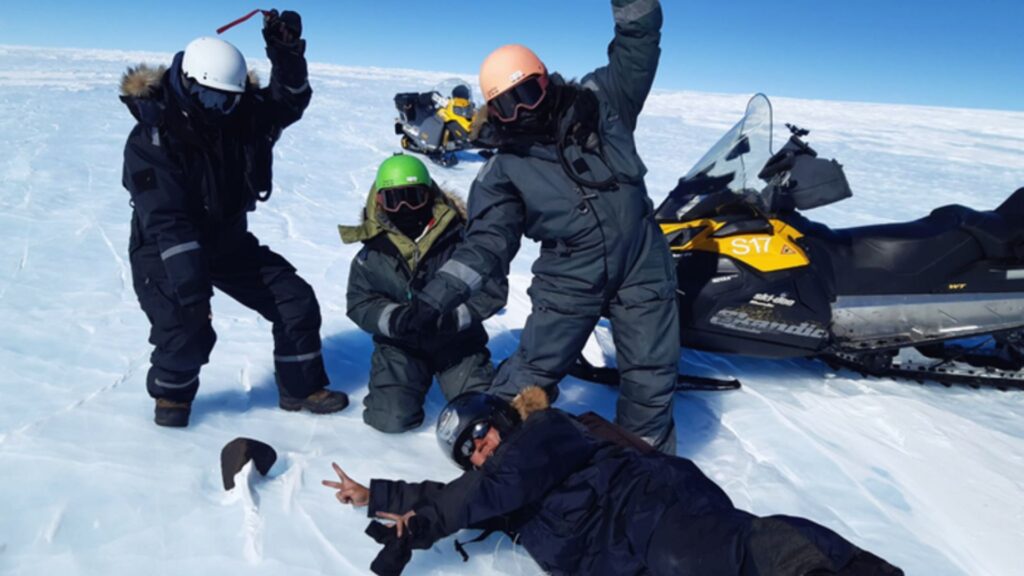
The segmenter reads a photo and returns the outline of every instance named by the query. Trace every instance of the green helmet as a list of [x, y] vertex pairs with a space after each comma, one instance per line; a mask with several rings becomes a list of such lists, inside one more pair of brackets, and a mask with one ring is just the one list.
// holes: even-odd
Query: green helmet
[[426, 166], [418, 159], [412, 156], [398, 153], [384, 161], [378, 168], [375, 183], [375, 187], [378, 191], [391, 188], [414, 186], [419, 185], [430, 186], [432, 181]]

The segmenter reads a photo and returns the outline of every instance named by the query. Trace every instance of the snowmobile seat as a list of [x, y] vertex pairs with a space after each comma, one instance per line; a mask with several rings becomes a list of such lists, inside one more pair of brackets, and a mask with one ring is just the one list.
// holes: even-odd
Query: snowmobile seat
[[419, 93], [397, 93], [394, 98], [395, 105], [406, 121], [411, 123], [417, 121], [417, 104], [419, 97]]
[[1018, 226], [1024, 225], [1024, 187], [1018, 189], [1005, 201], [998, 207], [995, 211], [1005, 218], [1015, 221]]
[[936, 209], [931, 215], [943, 214], [959, 221], [961, 228], [973, 236], [981, 245], [986, 258], [992, 260], [1005, 260], [1014, 258], [1014, 246], [1024, 240], [1024, 229], [1020, 225], [1015, 226], [1009, 216], [1005, 216], [997, 211], [977, 211], [958, 205], [951, 205]]
[[415, 125], [425, 121], [434, 115], [436, 111], [436, 107], [433, 99], [435, 92], [431, 92], [419, 93], [413, 92], [411, 93], [400, 93], [395, 95], [394, 99], [396, 107], [403, 116], [406, 122], [410, 124]]
[[820, 226], [800, 231], [822, 242], [821, 246], [830, 254], [835, 277], [835, 292], [840, 295], [884, 293], [916, 293], [937, 291], [948, 285], [950, 278], [986, 256], [982, 243], [964, 227], [964, 221], [972, 211], [961, 206], [949, 206], [934, 211], [927, 217], [911, 222], [835, 230]]

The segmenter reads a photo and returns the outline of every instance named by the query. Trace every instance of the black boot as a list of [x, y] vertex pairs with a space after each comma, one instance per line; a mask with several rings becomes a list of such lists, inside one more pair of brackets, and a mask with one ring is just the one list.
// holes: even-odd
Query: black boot
[[288, 396], [282, 392], [280, 396], [279, 405], [282, 409], [289, 411], [299, 411], [303, 409], [316, 414], [326, 414], [340, 411], [347, 407], [349, 403], [348, 397], [344, 392], [322, 389], [304, 398], [295, 398]]
[[154, 421], [159, 426], [182, 428], [188, 427], [191, 409], [191, 402], [179, 402], [161, 398], [156, 400]]

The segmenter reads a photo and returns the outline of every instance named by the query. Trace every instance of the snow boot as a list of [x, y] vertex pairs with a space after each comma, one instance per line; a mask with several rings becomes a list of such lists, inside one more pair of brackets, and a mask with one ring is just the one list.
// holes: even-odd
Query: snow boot
[[191, 402], [179, 402], [162, 398], [157, 398], [155, 405], [155, 414], [154, 421], [158, 426], [181, 428], [188, 427], [191, 409]]
[[349, 403], [348, 397], [344, 392], [322, 389], [304, 398], [294, 398], [282, 393], [280, 394], [279, 405], [282, 409], [289, 411], [299, 411], [303, 409], [316, 414], [327, 414], [340, 411], [347, 407]]

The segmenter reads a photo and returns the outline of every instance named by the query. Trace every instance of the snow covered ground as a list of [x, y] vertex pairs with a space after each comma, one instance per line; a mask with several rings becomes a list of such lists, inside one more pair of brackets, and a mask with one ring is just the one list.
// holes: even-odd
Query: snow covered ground
[[[290, 259], [317, 291], [323, 308], [325, 356], [334, 387], [349, 392], [354, 405], [340, 415], [319, 417], [281, 412], [273, 386], [270, 325], [222, 295], [213, 299], [218, 345], [204, 374], [190, 429], [156, 428], [144, 383], [148, 355], [147, 324], [132, 290], [126, 252], [130, 209], [121, 182], [121, 150], [133, 121], [115, 94], [119, 74], [128, 63], [169, 61], [171, 55], [0, 47], [0, 459], [0, 574], [193, 574], [365, 574], [378, 548], [362, 531], [368, 521], [320, 485], [336, 460], [353, 478], [451, 479], [458, 473], [437, 450], [431, 425], [398, 437], [378, 433], [361, 423], [360, 402], [366, 392], [370, 340], [344, 317], [347, 270], [356, 248], [341, 245], [335, 226], [356, 221], [377, 164], [398, 148], [391, 128], [394, 92], [427, 89], [450, 74], [312, 65], [313, 103], [302, 121], [287, 131], [277, 148], [275, 196], [250, 219], [257, 236]], [[683, 364], [689, 372], [738, 376], [746, 385], [740, 392], [679, 395], [677, 409], [679, 452], [697, 462], [741, 507], [760, 513], [807, 515], [917, 575], [1003, 575], [1023, 573], [1019, 549], [1024, 540], [1024, 394], [867, 380], [808, 361], [771, 362], [686, 352]], [[776, 124], [790, 121], [813, 130], [809, 141], [822, 153], [845, 164], [856, 197], [813, 213], [815, 217], [838, 226], [916, 218], [947, 202], [991, 209], [1024, 181], [1024, 113], [774, 99]], [[742, 112], [748, 96], [659, 91], [650, 97], [637, 137], [650, 171], [647, 183], [656, 202]], [[536, 574], [540, 571], [521, 548], [493, 535], [463, 564], [449, 539], [414, 557], [409, 574]], [[254, 477], [229, 493], [220, 487], [219, 450], [236, 435], [257, 437], [275, 446], [281, 457], [267, 478]], [[526, 244], [514, 266], [508, 310], [487, 322], [497, 360], [511, 353], [530, 306], [525, 292], [536, 247]], [[614, 390], [570, 380], [563, 384], [562, 408], [614, 414]], [[433, 169], [436, 178], [464, 195], [481, 163], [472, 155], [452, 170]], [[587, 349], [594, 361], [612, 351], [602, 331]], [[444, 399], [435, 389], [427, 399], [430, 424]]]

